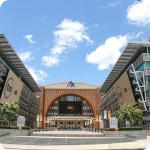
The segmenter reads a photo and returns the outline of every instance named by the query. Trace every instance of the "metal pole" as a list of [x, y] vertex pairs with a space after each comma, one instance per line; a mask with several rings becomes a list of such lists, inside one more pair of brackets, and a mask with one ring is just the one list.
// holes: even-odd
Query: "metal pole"
[[92, 133], [93, 131], [93, 117], [92, 119]]
[[87, 132], [87, 120], [85, 119], [86, 130]]
[[90, 131], [90, 117], [89, 119], [89, 133]]
[[54, 125], [55, 117], [53, 120], [53, 131], [54, 129]]

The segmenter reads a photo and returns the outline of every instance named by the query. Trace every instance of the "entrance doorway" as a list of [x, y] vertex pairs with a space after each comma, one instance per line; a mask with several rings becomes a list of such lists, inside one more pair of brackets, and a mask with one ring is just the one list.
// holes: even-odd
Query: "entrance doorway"
[[76, 130], [81, 130], [83, 127], [83, 120], [77, 120], [79, 121], [75, 120], [58, 120], [58, 129], [64, 129], [69, 130], [67, 129]]
[[91, 106], [90, 105], [86, 100], [78, 96], [72, 95], [62, 95], [64, 96], [60, 97], [53, 102], [50, 107], [46, 119], [47, 127], [54, 127], [51, 129], [58, 128], [56, 129], [70, 130], [68, 129], [75, 130], [81, 130], [85, 127], [87, 120], [94, 117], [94, 113]]

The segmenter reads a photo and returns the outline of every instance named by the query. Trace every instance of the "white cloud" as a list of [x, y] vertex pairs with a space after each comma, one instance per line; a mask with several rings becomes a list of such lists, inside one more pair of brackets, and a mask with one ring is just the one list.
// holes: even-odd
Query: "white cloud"
[[120, 0], [116, 0], [116, 1], [109, 3], [106, 5], [102, 5], [98, 8], [102, 9], [106, 9], [115, 8], [122, 3]]
[[47, 73], [41, 70], [38, 70], [29, 66], [26, 66], [28, 70], [36, 82], [40, 81], [44, 81], [44, 77], [45, 79], [47, 77]]
[[150, 0], [141, 0], [140, 2], [136, 2], [132, 5], [128, 7], [127, 12], [127, 19], [128, 19], [130, 23], [141, 26], [144, 26], [150, 24]]
[[144, 32], [140, 31], [135, 35], [133, 35], [133, 38], [137, 38], [140, 37], [141, 34], [144, 34]]
[[34, 35], [29, 34], [24, 36], [29, 42], [29, 43], [33, 43], [32, 44], [36, 43], [36, 42], [32, 40], [33, 36]]
[[116, 7], [121, 4], [121, 1], [114, 1], [116, 2], [109, 3], [108, 6], [109, 8], [113, 8]]
[[90, 27], [94, 28], [99, 27], [99, 24], [95, 24]]
[[108, 69], [110, 66], [115, 64], [121, 54], [121, 49], [125, 46], [126, 46], [127, 43], [130, 39], [137, 38], [143, 33], [141, 32], [140, 32], [135, 35], [133, 34], [134, 35], [130, 35], [128, 34], [123, 36], [119, 35], [120, 36], [114, 36], [107, 39], [104, 44], [102, 44], [95, 50], [89, 54], [87, 54], [86, 59], [87, 62], [94, 64], [98, 64], [98, 69], [101, 70]]
[[[39, 81], [44, 81], [44, 77], [45, 79], [47, 77], [47, 73], [41, 70], [37, 70], [37, 69], [30, 67], [32, 66], [25, 65], [28, 70], [29, 71], [31, 75], [37, 83]], [[32, 53], [29, 51], [25, 51], [27, 52], [22, 52], [18, 53], [18, 55], [23, 62], [26, 62], [31, 60], [35, 58], [33, 56], [32, 58]]]
[[47, 66], [51, 67], [55, 65], [58, 65], [60, 60], [55, 56], [43, 56], [42, 61], [45, 66]]
[[3, 3], [7, 1], [8, 0], [0, 0], [0, 7], [1, 7]]
[[20, 58], [23, 62], [29, 61], [35, 58], [33, 56], [32, 58], [32, 53], [29, 51], [24, 52], [18, 53], [18, 54]]
[[71, 49], [77, 48], [78, 44], [85, 41], [88, 43], [93, 43], [93, 42], [88, 36], [86, 32], [86, 31], [88, 28], [83, 25], [85, 24], [78, 22], [80, 21], [72, 21], [69, 19], [65, 19], [57, 26], [58, 30], [53, 33], [55, 37], [55, 46], [51, 49], [50, 54], [49, 56], [44, 56], [42, 60], [45, 65], [48, 66], [53, 66], [60, 63], [58, 62], [62, 61], [60, 59], [60, 55], [61, 55], [68, 52]]

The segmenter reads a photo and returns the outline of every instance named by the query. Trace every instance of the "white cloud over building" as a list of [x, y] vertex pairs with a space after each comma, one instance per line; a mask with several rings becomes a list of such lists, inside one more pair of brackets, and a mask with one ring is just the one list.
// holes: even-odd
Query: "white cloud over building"
[[92, 52], [86, 56], [86, 61], [93, 64], [97, 64], [99, 70], [104, 70], [109, 68], [110, 66], [115, 64], [119, 57], [120, 57], [122, 48], [126, 46], [126, 45], [129, 41], [129, 40], [134, 38], [138, 38], [143, 32], [140, 32], [135, 35], [135, 34], [130, 35], [132, 34], [121, 35], [110, 37], [107, 39], [106, 39], [105, 43], [102, 44]]
[[142, 0], [138, 2], [136, 2], [132, 5], [129, 6], [127, 10], [127, 18], [130, 23], [133, 24], [140, 26], [142, 26], [149, 25], [150, 23], [150, 0]]
[[33, 39], [32, 41], [33, 35], [29, 34], [27, 35], [25, 35], [24, 38], [28, 40], [28, 42], [32, 44], [36, 43]]
[[69, 19], [65, 19], [57, 26], [58, 30], [54, 31], [53, 33], [55, 37], [55, 45], [50, 51], [50, 55], [44, 56], [43, 55], [42, 61], [44, 65], [48, 66], [52, 67], [50, 66], [58, 65], [62, 60], [60, 58], [61, 55], [65, 53], [67, 53], [71, 50], [77, 48], [78, 44], [83, 42], [85, 41], [89, 43], [93, 43], [93, 42], [89, 37], [86, 32], [87, 28], [88, 29], [84, 24], [79, 22], [80, 21], [73, 21]]
[[30, 66], [28, 66], [26, 65], [27, 68], [30, 73], [36, 82], [40, 81], [44, 81], [44, 77], [45, 79], [47, 77], [47, 73], [42, 70], [38, 70]]
[[29, 61], [35, 58], [33, 57], [31, 52], [29, 51], [25, 51], [27, 52], [22, 52], [18, 53], [19, 56], [22, 61], [25, 62]]
[[1, 7], [3, 3], [7, 1], [8, 0], [0, 0], [0, 7]]

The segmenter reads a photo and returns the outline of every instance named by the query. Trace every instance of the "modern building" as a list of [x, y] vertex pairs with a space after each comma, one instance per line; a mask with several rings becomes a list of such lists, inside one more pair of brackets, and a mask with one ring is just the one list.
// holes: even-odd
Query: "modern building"
[[103, 116], [104, 116], [106, 111], [110, 110], [112, 115], [115, 116], [118, 110], [119, 110], [125, 105], [130, 105], [135, 106], [137, 105], [143, 110], [145, 118], [150, 119], [150, 116], [148, 116], [150, 113], [150, 40], [146, 39], [136, 42], [129, 42], [111, 71], [105, 81], [101, 87], [98, 91], [98, 92], [102, 94], [102, 97], [99, 103], [100, 107], [100, 111]]
[[91, 84], [79, 82], [75, 82], [69, 81], [71, 82], [63, 82], [50, 84], [45, 86], [41, 86], [42, 92], [38, 94], [40, 94], [41, 107], [40, 108], [40, 115], [38, 121], [38, 127], [43, 127], [41, 128], [50, 127], [48, 128], [56, 127], [59, 129], [82, 129], [82, 128], [87, 126], [88, 125], [93, 125], [93, 127], [98, 128], [98, 123], [99, 121], [97, 117], [99, 116], [99, 105], [98, 105], [101, 94], [97, 93], [99, 87]]
[[26, 120], [26, 125], [31, 126], [35, 126], [36, 120], [39, 113], [40, 101], [38, 97], [36, 96], [38, 92], [41, 92], [41, 90], [33, 78], [30, 74], [27, 69], [18, 56], [6, 38], [3, 34], [0, 34], [0, 104], [5, 104], [3, 103], [11, 101], [15, 101], [19, 102], [20, 110], [20, 114], [18, 115], [24, 116]]

